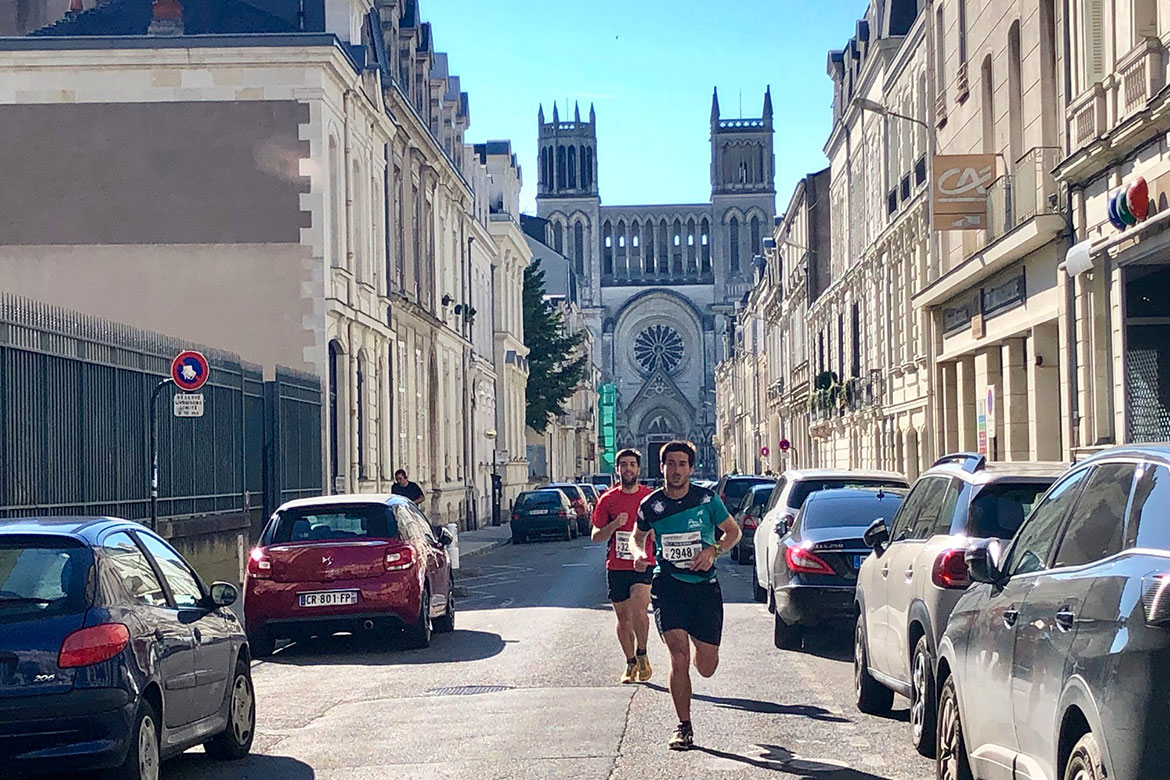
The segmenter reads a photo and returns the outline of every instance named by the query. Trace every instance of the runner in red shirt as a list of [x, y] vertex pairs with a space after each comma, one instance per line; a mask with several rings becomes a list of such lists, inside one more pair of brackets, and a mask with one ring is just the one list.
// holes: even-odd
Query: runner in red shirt
[[626, 670], [620, 679], [623, 684], [649, 680], [653, 674], [646, 652], [649, 627], [648, 609], [654, 561], [643, 571], [635, 571], [633, 556], [629, 550], [629, 539], [636, 527], [639, 507], [643, 499], [653, 491], [639, 483], [641, 456], [636, 449], [624, 449], [617, 455], [616, 470], [621, 482], [601, 496], [593, 514], [592, 541], [609, 543], [606, 563], [609, 597], [617, 616], [617, 635], [627, 661]]

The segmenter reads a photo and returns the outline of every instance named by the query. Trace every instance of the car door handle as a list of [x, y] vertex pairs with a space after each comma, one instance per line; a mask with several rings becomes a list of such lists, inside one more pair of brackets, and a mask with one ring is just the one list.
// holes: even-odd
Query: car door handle
[[905, 575], [906, 580], [912, 580], [914, 571], [914, 569], [912, 565], [906, 568]]
[[1012, 609], [1004, 612], [1003, 617], [1003, 621], [1006, 627], [1013, 628], [1017, 621], [1019, 614], [1018, 610]]
[[195, 644], [199, 645], [202, 641], [202, 635], [200, 630], [197, 626], [193, 629], [193, 633]]
[[888, 561], [883, 567], [881, 571], [881, 575], [883, 579], [887, 578], [889, 573], [889, 566]]
[[1063, 632], [1069, 631], [1075, 626], [1076, 616], [1070, 609], [1064, 608], [1055, 614], [1055, 622], [1058, 629]]

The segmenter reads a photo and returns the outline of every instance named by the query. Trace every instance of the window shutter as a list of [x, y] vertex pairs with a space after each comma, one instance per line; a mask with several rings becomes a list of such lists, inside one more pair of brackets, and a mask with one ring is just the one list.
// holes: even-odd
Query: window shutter
[[1105, 75], [1104, 0], [1084, 0], [1084, 13], [1083, 30], [1085, 73], [1086, 79], [1085, 88], [1101, 80]]

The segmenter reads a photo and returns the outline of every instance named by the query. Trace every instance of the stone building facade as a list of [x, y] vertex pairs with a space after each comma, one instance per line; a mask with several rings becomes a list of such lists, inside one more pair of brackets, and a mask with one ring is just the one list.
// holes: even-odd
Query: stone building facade
[[[0, 119], [9, 140], [1, 152], [7, 173], [0, 194], [13, 228], [0, 237], [0, 276], [7, 291], [229, 350], [264, 366], [285, 365], [321, 376], [327, 389], [322, 427], [325, 482], [335, 491], [387, 491], [399, 466], [426, 489], [428, 514], [437, 522], [477, 523], [473, 417], [467, 414], [472, 384], [473, 324], [465, 313], [473, 306], [471, 236], [483, 238], [491, 263], [506, 268], [493, 279], [499, 312], [491, 355], [495, 376], [521, 372], [505, 388], [508, 412], [523, 424], [522, 328], [518, 313], [525, 246], [514, 226], [519, 201], [483, 222], [466, 170], [468, 103], [414, 0], [286, 0], [154, 3], [155, 18], [145, 20], [131, 0], [112, 0], [97, 9], [70, 14], [32, 36], [0, 40]], [[519, 171], [511, 160], [512, 191], [519, 192]], [[519, 345], [508, 364], [502, 344]], [[523, 427], [513, 437], [522, 453]]]
[[657, 452], [667, 440], [681, 436], [693, 440], [699, 448], [698, 474], [715, 474], [715, 366], [724, 354], [724, 335], [735, 305], [752, 286], [753, 258], [759, 254], [775, 213], [772, 98], [767, 93], [760, 119], [722, 119], [716, 94], [711, 109], [711, 202], [702, 204], [607, 206], [601, 205], [595, 111], [591, 108], [586, 122], [575, 108], [573, 121], [562, 121], [554, 104], [552, 122], [546, 122], [543, 107], [539, 111], [538, 215], [549, 221], [552, 247], [571, 259], [581, 287], [581, 308], [593, 338], [595, 358], [604, 380], [617, 386], [617, 447], [636, 446], [647, 454], [648, 474], [658, 475]]

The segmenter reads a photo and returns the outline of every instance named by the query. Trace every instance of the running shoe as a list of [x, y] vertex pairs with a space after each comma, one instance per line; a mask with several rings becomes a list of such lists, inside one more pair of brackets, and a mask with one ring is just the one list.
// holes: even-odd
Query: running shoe
[[620, 682], [623, 684], [630, 684], [635, 682], [637, 676], [638, 668], [637, 662], [631, 662], [627, 664], [625, 673], [621, 677]]
[[637, 667], [637, 680], [640, 682], [646, 682], [651, 679], [653, 672], [647, 655], [641, 655], [637, 657], [636, 665]]
[[668, 745], [671, 750], [684, 751], [692, 749], [694, 742], [693, 728], [688, 724], [684, 724], [680, 723], [676, 729], [673, 735], [668, 741]]

